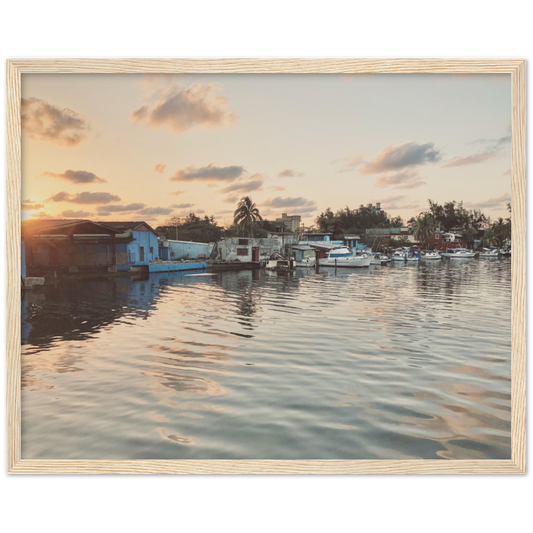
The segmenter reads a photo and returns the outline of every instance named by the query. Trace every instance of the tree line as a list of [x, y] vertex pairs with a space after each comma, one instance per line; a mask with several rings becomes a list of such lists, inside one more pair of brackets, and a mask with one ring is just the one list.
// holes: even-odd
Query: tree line
[[[508, 203], [509, 218], [501, 217], [493, 221], [480, 210], [465, 208], [462, 202], [451, 201], [440, 204], [428, 199], [428, 208], [408, 221], [416, 240], [424, 246], [436, 229], [447, 232], [455, 231], [461, 234], [466, 244], [471, 246], [475, 239], [481, 239], [484, 246], [495, 245], [501, 247], [511, 238], [511, 207]], [[224, 237], [266, 237], [268, 232], [279, 231], [279, 224], [262, 218], [258, 207], [247, 195], [240, 200], [234, 213], [232, 226], [225, 228], [219, 226], [213, 216], [198, 217], [194, 212], [183, 218], [174, 217], [166, 221], [165, 224], [156, 228], [157, 233], [165, 238], [201, 242], [215, 242]], [[364, 242], [370, 238], [365, 233], [366, 229], [385, 228], [398, 228], [403, 226], [403, 220], [400, 216], [393, 217], [383, 210], [375, 207], [361, 205], [355, 209], [351, 209], [347, 206], [334, 212], [329, 207], [315, 218], [317, 232], [333, 234], [333, 239], [341, 239], [348, 234], [360, 234]]]

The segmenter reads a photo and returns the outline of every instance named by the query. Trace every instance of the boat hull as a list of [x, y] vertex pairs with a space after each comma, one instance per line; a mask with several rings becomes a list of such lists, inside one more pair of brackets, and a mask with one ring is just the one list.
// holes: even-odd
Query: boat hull
[[319, 260], [319, 266], [323, 267], [352, 268], [365, 267], [369, 267], [371, 263], [371, 257], [352, 256], [352, 257], [326, 258]]

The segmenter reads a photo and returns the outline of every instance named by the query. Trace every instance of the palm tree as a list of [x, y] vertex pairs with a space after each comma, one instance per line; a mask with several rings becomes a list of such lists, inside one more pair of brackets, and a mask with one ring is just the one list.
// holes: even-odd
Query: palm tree
[[437, 227], [438, 223], [431, 214], [427, 213], [418, 216], [415, 220], [413, 224], [413, 232], [416, 240], [422, 244], [425, 244], [429, 239]]
[[239, 202], [237, 208], [234, 213], [234, 222], [242, 231], [244, 236], [248, 236], [253, 238], [253, 226], [258, 222], [263, 220], [256, 205], [249, 196], [245, 196]]

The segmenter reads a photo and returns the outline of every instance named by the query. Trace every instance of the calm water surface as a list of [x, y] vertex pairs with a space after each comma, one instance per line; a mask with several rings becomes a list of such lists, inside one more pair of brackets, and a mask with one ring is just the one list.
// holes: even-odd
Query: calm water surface
[[29, 294], [23, 303], [22, 404], [22, 457], [26, 459], [193, 459], [216, 458], [301, 459], [510, 458], [511, 260], [468, 260], [350, 270], [299, 271], [294, 276], [278, 276], [256, 271], [195, 275], [172, 274], [152, 275], [145, 282], [126, 279], [70, 282]]

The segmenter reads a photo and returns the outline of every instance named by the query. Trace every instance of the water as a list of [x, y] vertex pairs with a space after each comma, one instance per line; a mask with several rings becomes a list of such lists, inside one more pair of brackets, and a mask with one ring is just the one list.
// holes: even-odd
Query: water
[[293, 459], [510, 459], [511, 264], [506, 259], [452, 261], [362, 269], [298, 271], [293, 277], [248, 271], [198, 275], [166, 274], [139, 281], [124, 278], [66, 283], [29, 294], [23, 303], [22, 396], [22, 458], [27, 459]]

